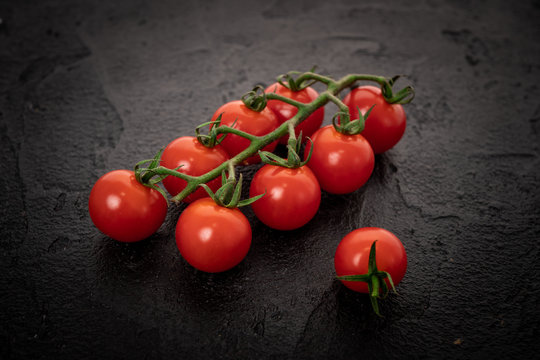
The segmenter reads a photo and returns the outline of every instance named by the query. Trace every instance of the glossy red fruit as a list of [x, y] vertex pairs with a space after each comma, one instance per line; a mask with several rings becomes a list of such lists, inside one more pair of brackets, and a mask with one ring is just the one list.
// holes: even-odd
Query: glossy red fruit
[[143, 240], [156, 232], [164, 221], [167, 211], [167, 204], [165, 198], [157, 191], [142, 185], [136, 179], [133, 171], [127, 170], [114, 170], [104, 175], [96, 182], [91, 191], [89, 199], [89, 214], [96, 227], [102, 232], [113, 239], [123, 242], [133, 242]]
[[[337, 248], [334, 259], [334, 263], [337, 276], [352, 275], [360, 275], [368, 273], [369, 256], [371, 247], [374, 241], [376, 241], [376, 264], [378, 270], [387, 272], [391, 275], [394, 285], [397, 285], [404, 277], [407, 267], [407, 257], [405, 249], [401, 241], [392, 233], [385, 229], [374, 227], [367, 227], [354, 230], [348, 234], [342, 239]], [[357, 292], [368, 293], [368, 287], [365, 282], [357, 281], [341, 281], [347, 287]], [[390, 285], [388, 279], [384, 279], [390, 289]]]
[[313, 150], [311, 158], [307, 164], [316, 176], [322, 189], [330, 193], [337, 194], [344, 194], [352, 192], [358, 189], [365, 184], [373, 172], [375, 160], [373, 152], [370, 145], [362, 135], [347, 135], [337, 132], [333, 126], [329, 125], [322, 128], [315, 133], [312, 138], [313, 144], [308, 142], [304, 151], [304, 160], [306, 159], [312, 146]]
[[321, 192], [319, 184], [313, 172], [306, 166], [294, 169], [271, 165], [266, 165], [257, 171], [251, 183], [250, 190], [250, 197], [265, 193], [263, 197], [251, 204], [255, 214], [263, 223], [272, 228], [280, 230], [291, 230], [303, 226], [313, 218], [319, 207], [321, 199]]
[[[179, 172], [194, 176], [202, 175], [214, 169], [229, 159], [227, 152], [219, 145], [209, 148], [201, 144], [195, 137], [186, 136], [177, 138], [167, 145], [162, 154], [160, 164], [165, 167], [170, 169], [174, 169], [181, 165], [183, 166], [177, 171]], [[164, 186], [171, 195], [175, 196], [185, 188], [187, 184], [185, 180], [172, 176], [168, 176], [162, 181]], [[199, 188], [182, 201], [190, 203], [200, 198], [208, 196], [207, 192], [203, 188]], [[206, 184], [215, 192], [221, 185], [221, 177], [217, 177]]]
[[[274, 93], [302, 103], [309, 103], [315, 100], [319, 95], [315, 89], [308, 87], [298, 91], [293, 91], [279, 83], [274, 83], [266, 88], [265, 93]], [[324, 119], [324, 107], [321, 107], [316, 110], [296, 127], [295, 130], [296, 137], [298, 138], [301, 130], [303, 137], [311, 137], [315, 131], [319, 129]], [[268, 100], [267, 107], [273, 111], [276, 115], [280, 124], [292, 118], [299, 110], [294, 106], [278, 100]], [[279, 143], [286, 144], [288, 140], [288, 135], [279, 138]]]
[[228, 208], [217, 205], [211, 198], [202, 198], [192, 203], [182, 212], [177, 223], [175, 236], [177, 245], [181, 254], [188, 263], [199, 270], [211, 273], [221, 272], [231, 269], [242, 261], [248, 253], [251, 243], [252, 236], [251, 227], [247, 219], [238, 208]]
[[[259, 112], [250, 109], [242, 101], [238, 100], [223, 104], [213, 115], [212, 121], [216, 121], [221, 114], [221, 125], [226, 125], [250, 134], [258, 136], [263, 136], [275, 130], [279, 125], [276, 115], [269, 109], [265, 108]], [[250, 140], [234, 134], [227, 134], [220, 144], [227, 152], [231, 158], [243, 151], [250, 145]], [[253, 155], [245, 160], [243, 164], [255, 164], [261, 161], [259, 155]], [[277, 144], [277, 140], [262, 148], [262, 151], [272, 152]]]
[[371, 145], [375, 154], [380, 154], [390, 149], [396, 145], [402, 137], [405, 131], [406, 125], [406, 114], [401, 104], [391, 104], [387, 103], [382, 94], [381, 89], [373, 86], [363, 86], [354, 89], [345, 97], [343, 101], [349, 108], [351, 120], [358, 119], [359, 115], [358, 108], [364, 114], [375, 104], [365, 123], [365, 128], [361, 133], [368, 141]]

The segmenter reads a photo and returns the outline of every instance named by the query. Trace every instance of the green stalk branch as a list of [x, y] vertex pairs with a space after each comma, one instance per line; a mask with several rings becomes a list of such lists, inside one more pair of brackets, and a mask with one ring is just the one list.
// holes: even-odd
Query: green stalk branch
[[349, 109], [348, 109], [347, 105], [344, 104], [343, 101], [333, 94], [332, 93], [328, 93], [327, 96], [328, 96], [328, 100], [334, 103], [340, 110], [340, 112], [347, 113]]
[[305, 104], [297, 101], [280, 95], [275, 93], [269, 93], [265, 95], [268, 100], [278, 100], [296, 107], [297, 109], [303, 108], [307, 105]]
[[293, 123], [288, 123], [288, 124], [289, 142], [288, 140], [289, 144], [291, 140], [296, 140], [295, 127]]
[[255, 135], [250, 134], [235, 128], [227, 126], [221, 126], [215, 129], [217, 135], [218, 134], [234, 134], [242, 137], [247, 139], [251, 141], [255, 141], [259, 139], [259, 137]]
[[320, 82], [328, 86], [337, 82], [328, 77], [312, 72], [306, 72], [302, 74], [296, 79], [296, 83], [300, 84], [301, 83], [306, 81], [313, 80]]

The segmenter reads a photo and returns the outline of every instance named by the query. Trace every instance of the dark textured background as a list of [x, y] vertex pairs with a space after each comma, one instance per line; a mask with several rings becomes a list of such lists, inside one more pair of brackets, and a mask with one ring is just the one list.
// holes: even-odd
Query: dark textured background
[[[113, 1], [0, 1], [0, 225], [0, 357], [4, 359], [33, 358], [126, 358], [133, 359], [202, 358], [242, 359], [247, 358], [523, 358], [539, 350], [539, 294], [540, 180], [539, 142], [540, 1], [309, 1]], [[244, 209], [253, 225], [253, 245], [246, 259], [236, 269], [215, 276], [196, 271], [181, 258], [174, 242], [174, 224], [183, 206], [173, 209], [157, 234], [138, 244], [121, 244], [102, 236], [93, 226], [87, 213], [87, 198], [95, 180], [109, 170], [132, 167], [178, 136], [191, 135], [195, 126], [206, 121], [223, 102], [238, 98], [258, 82], [269, 84], [277, 75], [292, 70], [307, 70], [316, 63], [322, 72], [337, 78], [349, 73], [406, 74], [418, 93], [413, 103], [406, 106], [409, 128], [397, 147], [376, 159], [376, 170], [365, 188], [346, 196], [323, 195], [322, 206], [311, 224], [291, 233], [270, 230], [255, 219], [250, 209]], [[333, 255], [339, 240], [349, 231], [362, 226], [381, 226], [400, 236], [409, 254], [409, 267], [398, 293], [382, 304], [383, 320], [374, 316], [365, 297], [349, 291], [334, 280]], [[328, 105], [326, 123], [337, 108]], [[245, 169], [248, 178], [256, 168]]]

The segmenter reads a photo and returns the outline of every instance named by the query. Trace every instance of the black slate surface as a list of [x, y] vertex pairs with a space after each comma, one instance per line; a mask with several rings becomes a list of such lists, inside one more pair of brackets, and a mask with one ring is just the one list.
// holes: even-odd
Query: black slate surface
[[[217, 358], [221, 359], [320, 358], [525, 358], [539, 351], [539, 295], [540, 179], [539, 142], [540, 3], [536, 1], [416, 1], [203, 1], [0, 1], [0, 225], [0, 357], [4, 359], [123, 358], [128, 359]], [[267, 229], [245, 208], [255, 236], [247, 259], [227, 273], [211, 275], [195, 271], [181, 258], [174, 241], [174, 224], [184, 205], [172, 209], [157, 235], [137, 244], [120, 244], [100, 234], [90, 222], [86, 202], [93, 183], [108, 170], [131, 167], [180, 135], [189, 135], [225, 101], [236, 99], [258, 83], [270, 84], [277, 75], [292, 70], [306, 70], [317, 64], [321, 72], [337, 78], [349, 73], [406, 74], [418, 93], [413, 103], [406, 106], [408, 125], [405, 137], [394, 149], [376, 158], [376, 170], [365, 188], [346, 196], [323, 194], [322, 206], [313, 221], [299, 231], [283, 232]], [[349, 291], [334, 279], [333, 255], [340, 238], [350, 231], [363, 225], [389, 228], [404, 242], [409, 258], [408, 271], [395, 296], [382, 303], [383, 320], [374, 316], [366, 297]], [[328, 105], [326, 124], [336, 109]], [[243, 170], [249, 178], [257, 168], [253, 167]]]

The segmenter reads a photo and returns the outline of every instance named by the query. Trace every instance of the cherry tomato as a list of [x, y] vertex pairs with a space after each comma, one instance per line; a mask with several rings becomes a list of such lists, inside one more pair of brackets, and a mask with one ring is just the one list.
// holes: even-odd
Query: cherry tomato
[[[352, 192], [356, 190], [365, 184], [371, 175], [374, 168], [374, 155], [370, 145], [362, 135], [345, 135], [336, 131], [332, 125], [328, 125], [318, 130], [312, 137], [313, 145], [313, 152], [310, 160], [307, 164], [316, 176], [322, 189], [330, 193], [337, 194], [344, 194]], [[312, 145], [308, 142], [304, 151], [304, 158], [306, 159]]]
[[[214, 169], [229, 159], [228, 154], [219, 145], [209, 148], [203, 145], [194, 137], [187, 136], [178, 138], [169, 143], [162, 153], [161, 160], [161, 165], [168, 168], [173, 169], [183, 165], [178, 171], [189, 175], [196, 176], [202, 175]], [[185, 180], [172, 176], [167, 176], [162, 182], [169, 193], [174, 196], [183, 190], [187, 184]], [[202, 188], [200, 188], [185, 198], [184, 202], [190, 203], [200, 198], [208, 196], [207, 192]], [[208, 182], [207, 185], [215, 192], [221, 185], [221, 176]]]
[[250, 247], [252, 235], [251, 227], [247, 219], [238, 208], [230, 209], [217, 205], [211, 198], [202, 198], [190, 204], [181, 214], [176, 226], [176, 243], [181, 254], [189, 264], [199, 270], [211, 273], [222, 272], [232, 268], [244, 259]]
[[[387, 271], [391, 276], [395, 286], [401, 281], [405, 274], [407, 266], [407, 257], [405, 249], [400, 240], [393, 234], [385, 229], [374, 227], [367, 227], [354, 230], [348, 234], [342, 239], [337, 248], [334, 259], [335, 270], [338, 276], [351, 275], [360, 275], [368, 273], [368, 266], [370, 249], [374, 241], [376, 241], [376, 263], [378, 271]], [[368, 293], [368, 287], [365, 282], [357, 281], [341, 281], [345, 286], [357, 292]], [[389, 279], [385, 279], [386, 283], [390, 287]]]
[[[266, 88], [265, 93], [274, 93], [302, 103], [309, 103], [315, 100], [319, 95], [315, 89], [308, 87], [298, 91], [293, 91], [286, 87], [276, 82]], [[303, 137], [311, 137], [314, 132], [319, 129], [324, 119], [324, 107], [320, 107], [294, 129], [298, 139], [301, 130]], [[292, 118], [299, 110], [294, 106], [278, 100], [269, 100], [267, 105], [276, 115], [280, 124]], [[279, 143], [287, 144], [288, 138], [288, 134], [279, 139]]]
[[165, 218], [167, 211], [167, 204], [165, 199], [158, 191], [144, 186], [137, 181], [133, 171], [127, 170], [116, 170], [103, 175], [94, 185], [89, 196], [89, 214], [96, 227], [102, 232], [113, 239], [123, 242], [134, 242], [147, 238], [158, 230]]
[[[259, 112], [249, 109], [242, 101], [238, 100], [223, 105], [216, 111], [211, 120], [214, 121], [222, 114], [221, 125], [231, 126], [234, 122], [234, 128], [256, 136], [263, 136], [275, 130], [279, 125], [276, 115], [269, 109], [265, 108]], [[246, 149], [250, 144], [249, 140], [240, 136], [232, 134], [227, 134], [221, 143], [221, 145], [227, 152], [231, 158]], [[259, 155], [253, 155], [244, 161], [244, 164], [255, 164], [261, 161]], [[272, 152], [277, 144], [277, 140], [263, 148], [262, 151]]]
[[345, 97], [343, 101], [349, 108], [350, 115], [352, 120], [359, 118], [358, 107], [363, 114], [367, 112], [371, 106], [375, 105], [368, 117], [365, 123], [365, 129], [361, 132], [371, 145], [375, 154], [379, 154], [388, 150], [397, 144], [404, 134], [406, 126], [406, 115], [401, 104], [391, 104], [387, 103], [382, 94], [380, 88], [372, 86], [363, 86], [354, 89]]
[[272, 228], [280, 230], [291, 230], [303, 226], [313, 218], [319, 207], [321, 199], [321, 192], [319, 184], [315, 176], [307, 166], [294, 169], [271, 165], [266, 165], [257, 171], [251, 183], [250, 190], [250, 197], [267, 192], [263, 197], [251, 204], [255, 214], [263, 223]]

